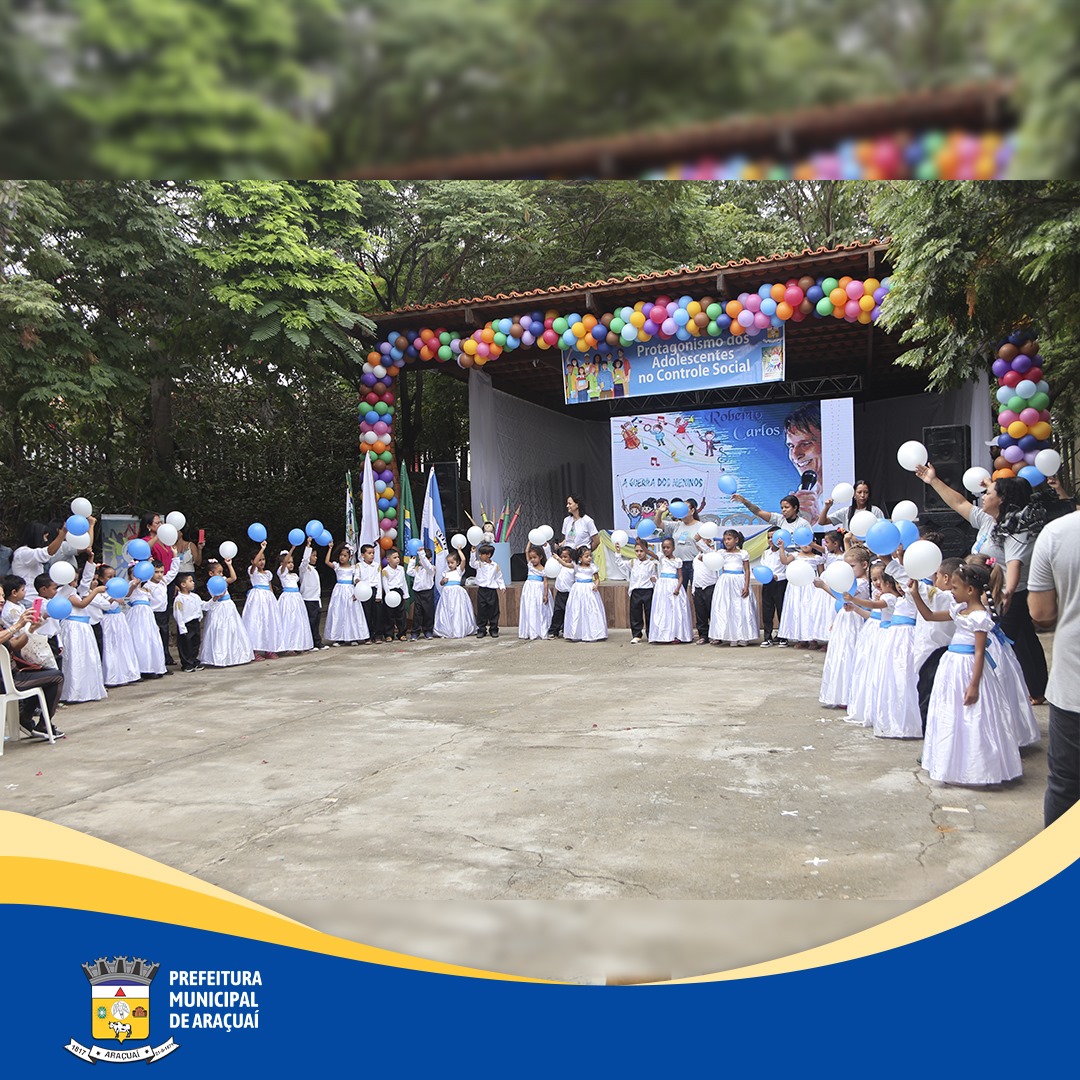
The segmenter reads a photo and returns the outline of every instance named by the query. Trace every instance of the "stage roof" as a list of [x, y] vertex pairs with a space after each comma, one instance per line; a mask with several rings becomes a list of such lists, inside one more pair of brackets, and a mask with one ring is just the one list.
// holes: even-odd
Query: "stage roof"
[[[892, 363], [905, 349], [894, 336], [877, 327], [830, 318], [786, 324], [786, 378], [783, 383], [613, 400], [573, 406], [564, 405], [561, 354], [558, 349], [523, 348], [503, 354], [483, 367], [498, 390], [587, 420], [639, 412], [659, 401], [665, 407], [705, 407], [747, 401], [845, 396], [869, 400], [922, 392], [926, 385], [926, 373], [896, 366]], [[395, 328], [441, 327], [467, 334], [492, 319], [535, 309], [558, 308], [563, 314], [575, 310], [599, 315], [619, 305], [653, 298], [659, 293], [730, 298], [744, 291], [755, 291], [759, 285], [806, 274], [879, 278], [889, 273], [886, 241], [874, 241], [614, 278], [413, 306], [372, 316], [381, 335]], [[452, 361], [441, 364], [431, 361], [425, 365], [465, 382], [470, 374]]]

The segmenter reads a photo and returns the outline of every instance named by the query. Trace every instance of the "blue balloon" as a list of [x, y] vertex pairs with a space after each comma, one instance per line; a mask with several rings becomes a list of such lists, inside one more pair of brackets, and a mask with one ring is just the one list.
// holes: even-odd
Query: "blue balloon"
[[148, 542], [142, 539], [134, 539], [129, 542], [127, 546], [127, 551], [130, 558], [137, 561], [148, 560], [151, 555], [151, 548]]
[[216, 575], [209, 578], [207, 585], [209, 593], [213, 596], [219, 596], [227, 592], [228, 585], [224, 576], [220, 575]]
[[732, 495], [736, 493], [738, 489], [738, 481], [734, 476], [727, 474], [723, 474], [719, 479], [717, 483], [720, 490], [725, 494]]
[[883, 555], [892, 553], [900, 546], [901, 538], [900, 528], [890, 521], [882, 519], [877, 521], [868, 531], [865, 538], [866, 544], [874, 554]]
[[900, 543], [905, 549], [909, 547], [919, 539], [919, 531], [917, 526], [914, 522], [907, 520], [903, 520], [898, 522], [894, 522], [898, 529], [900, 534]]
[[407, 554], [413, 557], [417, 556], [422, 546], [420, 539], [416, 538], [408, 540], [406, 547]]
[[997, 443], [999, 449], [1004, 449], [1013, 445], [1017, 445], [1017, 440], [1007, 434], [1003, 433], [998, 436]]
[[378, 412], [371, 410], [365, 414], [364, 420], [370, 425], [373, 425], [380, 421], [380, 416]]
[[808, 288], [805, 299], [814, 304], [824, 297], [824, 292], [820, 285], [816, 284]]
[[772, 296], [767, 296], [762, 299], [760, 307], [761, 312], [770, 317], [776, 315], [777, 306], [777, 302], [770, 297]]
[[306, 535], [313, 538], [317, 538], [323, 533], [324, 529], [322, 522], [316, 519], [311, 519], [305, 527]]
[[329, 531], [324, 529], [319, 536], [317, 542], [320, 546], [328, 547], [333, 543], [333, 539], [332, 535]]
[[65, 597], [59, 596], [55, 596], [46, 604], [46, 611], [50, 617], [59, 621], [68, 617], [73, 612], [73, 607], [70, 601]]
[[267, 529], [260, 523], [256, 522], [249, 525], [247, 532], [249, 539], [257, 543], [261, 543], [267, 539]]
[[389, 500], [384, 497], [380, 497], [382, 498], [377, 499], [377, 508], [380, 510], [386, 510], [390, 506]]
[[752, 573], [756, 580], [762, 584], [767, 584], [774, 580], [774, 576], [773, 571], [767, 566], [760, 565], [753, 568]]
[[636, 530], [637, 537], [644, 539], [653, 535], [656, 531], [656, 526], [654, 520], [647, 518], [643, 518], [639, 523]]
[[996, 396], [999, 403], [1003, 405], [1006, 405], [1013, 395], [1013, 388], [1005, 386], [998, 389]]
[[814, 543], [814, 533], [812, 527], [808, 524], [803, 523], [797, 526], [792, 533], [792, 537], [795, 543], [800, 546], [806, 546]]
[[669, 512], [671, 516], [677, 519], [684, 519], [689, 512], [689, 506], [684, 502], [680, 500], [674, 500], [669, 505]]
[[291, 546], [297, 546], [303, 543], [305, 539], [305, 535], [304, 531], [298, 528], [294, 528], [289, 531], [288, 535], [288, 539]]
[[1018, 442], [1019, 447], [1025, 454], [1037, 449], [1040, 445], [1040, 441], [1034, 436], [1029, 434], [1020, 438]]
[[132, 575], [140, 581], [147, 581], [154, 575], [154, 568], [151, 562], [145, 560], [136, 563], [132, 570]]
[[109, 597], [116, 599], [122, 599], [127, 595], [129, 587], [129, 583], [122, 578], [113, 577], [108, 582], [106, 586], [106, 592]]
[[399, 503], [396, 496], [389, 500], [389, 504], [391, 508], [398, 509]]
[[73, 536], [81, 536], [86, 534], [89, 530], [89, 522], [87, 518], [81, 515], [73, 514], [66, 519], [65, 526], [67, 532]]
[[1033, 488], [1044, 482], [1046, 478], [1044, 474], [1035, 466], [1026, 466], [1019, 471], [1018, 476], [1026, 480]]

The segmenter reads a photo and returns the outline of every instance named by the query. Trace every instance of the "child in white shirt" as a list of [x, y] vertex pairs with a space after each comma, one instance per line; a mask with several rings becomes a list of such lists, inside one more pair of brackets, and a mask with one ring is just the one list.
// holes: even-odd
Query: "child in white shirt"
[[647, 622], [651, 609], [657, 575], [657, 555], [651, 550], [646, 540], [638, 539], [635, 543], [635, 559], [629, 561], [618, 554], [614, 555], [617, 563], [627, 578], [630, 612], [631, 643], [639, 643], [647, 630]]
[[414, 602], [411, 640], [417, 640], [421, 634], [426, 639], [432, 639], [434, 635], [435, 595], [434, 585], [435, 579], [435, 571], [431, 551], [426, 548], [420, 548], [416, 556], [408, 560], [407, 575], [413, 579], [412, 590]]
[[470, 565], [475, 569], [478, 588], [477, 605], [477, 638], [483, 638], [489, 635], [493, 638], [499, 638], [499, 629], [500, 601], [498, 593], [506, 590], [501, 568], [493, 561], [494, 545], [489, 543], [481, 543], [475, 550], [470, 558]]

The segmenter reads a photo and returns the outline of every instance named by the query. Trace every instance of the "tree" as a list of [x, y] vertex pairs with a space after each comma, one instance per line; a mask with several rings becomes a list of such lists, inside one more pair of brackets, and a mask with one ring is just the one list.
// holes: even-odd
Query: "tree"
[[1075, 300], [1080, 274], [1080, 183], [1069, 181], [1016, 182], [900, 182], [881, 186], [870, 211], [874, 223], [891, 237], [892, 289], [882, 310], [884, 328], [902, 332], [901, 340], [912, 345], [896, 362], [928, 371], [931, 388], [948, 388], [989, 368], [1001, 339], [1019, 325], [1030, 323], [1037, 329], [1042, 353], [1048, 362], [1054, 412], [1074, 418], [1080, 398], [1077, 389], [1080, 313]]

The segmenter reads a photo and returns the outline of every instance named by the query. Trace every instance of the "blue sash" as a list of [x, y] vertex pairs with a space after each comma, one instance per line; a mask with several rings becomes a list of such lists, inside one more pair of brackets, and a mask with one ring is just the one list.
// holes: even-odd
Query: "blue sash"
[[536, 575], [530, 574], [526, 577], [528, 581], [544, 581], [544, 575]]
[[346, 579], [336, 578], [336, 584], [341, 585], [345, 585], [352, 586], [354, 583], [352, 578]]
[[1005, 634], [1001, 627], [997, 625], [995, 625], [992, 631], [993, 636], [998, 640], [999, 643], [1003, 648], [1005, 645], [1012, 646], [1016, 643]]
[[588, 577], [580, 577], [575, 574], [575, 583], [585, 583], [590, 584], [593, 582], [593, 578], [591, 575]]
[[103, 609], [102, 614], [106, 615], [117, 614], [123, 614], [122, 608], [114, 607]]
[[454, 586], [463, 586], [463, 582], [458, 580], [448, 580], [445, 587]]
[[882, 614], [880, 610], [876, 611], [871, 611], [869, 617], [874, 620], [880, 622], [882, 619]]
[[81, 616], [69, 615], [65, 621], [83, 623], [89, 624], [91, 620], [88, 616]]
[[678, 575], [675, 573], [663, 573], [659, 575], [661, 578], [672, 579], [677, 579]]
[[133, 607], [136, 606], [151, 606], [151, 602], [146, 600], [134, 600], [129, 602], [129, 606]]
[[299, 588], [289, 587], [283, 587], [282, 590], [283, 593], [299, 593]]
[[[954, 653], [973, 656], [975, 653], [975, 648], [974, 644], [951, 644], [947, 647], [947, 651]], [[996, 663], [987, 651], [985, 655], [992, 669], [996, 669]]]
[[918, 621], [914, 618], [906, 616], [898, 616], [894, 615], [891, 621], [888, 625], [893, 626], [916, 626]]
[[728, 574], [737, 574], [741, 575], [745, 572], [741, 569], [734, 570], [724, 569], [721, 573]]
[[261, 584], [254, 583], [250, 586], [253, 589], [271, 590], [271, 586], [266, 584]]

